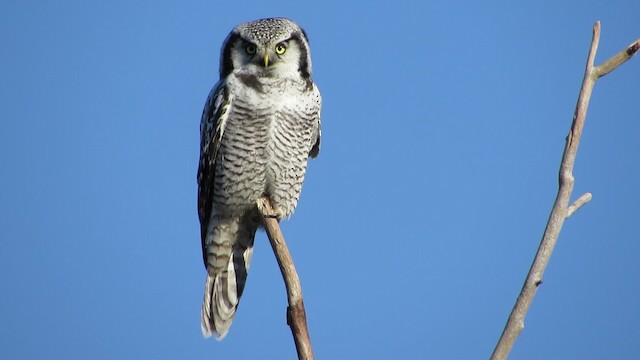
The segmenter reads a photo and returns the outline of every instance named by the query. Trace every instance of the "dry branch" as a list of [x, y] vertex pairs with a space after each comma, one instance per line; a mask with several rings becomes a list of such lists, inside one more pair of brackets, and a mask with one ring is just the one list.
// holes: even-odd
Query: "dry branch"
[[596, 80], [612, 71], [633, 56], [639, 49], [640, 43], [639, 39], [598, 67], [593, 65], [599, 42], [600, 32], [600, 23], [596, 22], [593, 29], [593, 35], [588, 57], [583, 81], [576, 107], [571, 128], [567, 138], [559, 173], [559, 190], [538, 250], [524, 284], [497, 345], [490, 359], [506, 359], [517, 337], [524, 328], [524, 319], [538, 287], [542, 282], [542, 276], [552, 253], [565, 219], [572, 215], [579, 208], [591, 199], [591, 194], [587, 193], [581, 197], [569, 208], [568, 205], [574, 185], [574, 178], [572, 173], [592, 91]]
[[298, 359], [311, 360], [314, 358], [307, 326], [306, 317], [300, 281], [291, 256], [279, 226], [278, 222], [274, 216], [274, 210], [269, 199], [263, 198], [258, 200], [258, 207], [263, 217], [263, 223], [276, 258], [284, 280], [287, 291], [288, 302], [287, 313], [287, 324], [290, 326], [296, 347]]

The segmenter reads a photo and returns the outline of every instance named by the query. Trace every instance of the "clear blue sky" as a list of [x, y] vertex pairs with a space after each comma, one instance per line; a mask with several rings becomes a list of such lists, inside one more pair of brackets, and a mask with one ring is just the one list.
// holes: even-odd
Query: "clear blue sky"
[[[396, 1], [375, 4], [326, 1], [312, 4], [248, 0], [239, 5], [233, 1], [1, 2], [0, 7], [0, 120], [0, 358], [85, 358], [294, 359], [295, 351], [285, 319], [286, 296], [278, 268], [264, 232], [259, 234], [246, 290], [231, 331], [223, 342], [202, 339], [199, 320], [204, 281], [196, 206], [196, 174], [199, 145], [199, 121], [205, 98], [217, 79], [219, 47], [235, 24], [262, 17], [285, 16], [300, 22], [311, 38], [314, 77], [324, 97], [321, 157], [311, 163], [297, 213], [282, 226], [301, 277], [314, 349], [318, 359], [358, 359], [487, 358], [495, 345], [535, 253], [557, 189], [557, 169], [577, 98], [594, 21], [603, 21], [598, 64], [640, 36], [640, 1], [539, 1], [517, 2]], [[575, 170], [575, 197], [592, 191], [594, 200], [568, 220], [511, 358], [640, 358], [640, 253], [638, 180], [640, 173], [639, 59], [634, 59], [596, 83]]]

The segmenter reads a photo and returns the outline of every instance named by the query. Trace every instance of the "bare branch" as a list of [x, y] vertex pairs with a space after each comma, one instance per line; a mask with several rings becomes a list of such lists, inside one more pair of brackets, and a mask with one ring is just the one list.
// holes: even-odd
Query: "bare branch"
[[572, 204], [567, 208], [567, 211], [566, 218], [568, 218], [571, 216], [585, 204], [591, 200], [592, 198], [592, 194], [590, 193], [585, 193], [580, 197]]
[[539, 285], [542, 283], [542, 277], [556, 243], [565, 219], [591, 198], [591, 194], [585, 194], [568, 209], [568, 204], [574, 185], [574, 178], [572, 173], [592, 91], [596, 80], [611, 71], [634, 55], [638, 50], [638, 40], [620, 53], [608, 60], [602, 65], [594, 68], [594, 61], [600, 39], [600, 23], [596, 22], [593, 29], [593, 35], [582, 85], [578, 98], [571, 128], [567, 138], [559, 172], [559, 189], [539, 247], [527, 277], [501, 336], [490, 359], [506, 359], [513, 346], [517, 337], [524, 328], [524, 319]]
[[288, 302], [287, 315], [287, 324], [290, 326], [296, 347], [298, 359], [311, 360], [314, 358], [306, 321], [306, 314], [303, 301], [302, 291], [299, 278], [290, 253], [287, 246], [277, 220], [273, 215], [275, 212], [269, 199], [263, 198], [257, 200], [257, 205], [263, 217], [263, 223], [275, 255], [284, 280], [287, 291]]

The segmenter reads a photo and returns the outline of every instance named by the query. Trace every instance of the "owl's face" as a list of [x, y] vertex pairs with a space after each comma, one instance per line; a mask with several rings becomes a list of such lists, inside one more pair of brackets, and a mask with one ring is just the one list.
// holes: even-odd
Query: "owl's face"
[[234, 71], [238, 70], [259, 76], [280, 77], [290, 77], [301, 76], [307, 80], [311, 75], [311, 67], [309, 47], [306, 35], [298, 25], [288, 19], [278, 18], [271, 18], [240, 24], [229, 35], [223, 45], [221, 57], [220, 72], [221, 78], [225, 77]]

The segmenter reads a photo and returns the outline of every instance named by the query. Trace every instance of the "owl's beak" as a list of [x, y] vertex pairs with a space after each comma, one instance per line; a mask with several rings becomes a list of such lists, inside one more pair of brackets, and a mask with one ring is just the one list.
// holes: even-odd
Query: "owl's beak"
[[265, 52], [263, 59], [264, 59], [264, 63], [265, 67], [268, 67], [269, 65], [269, 57], [268, 52]]

